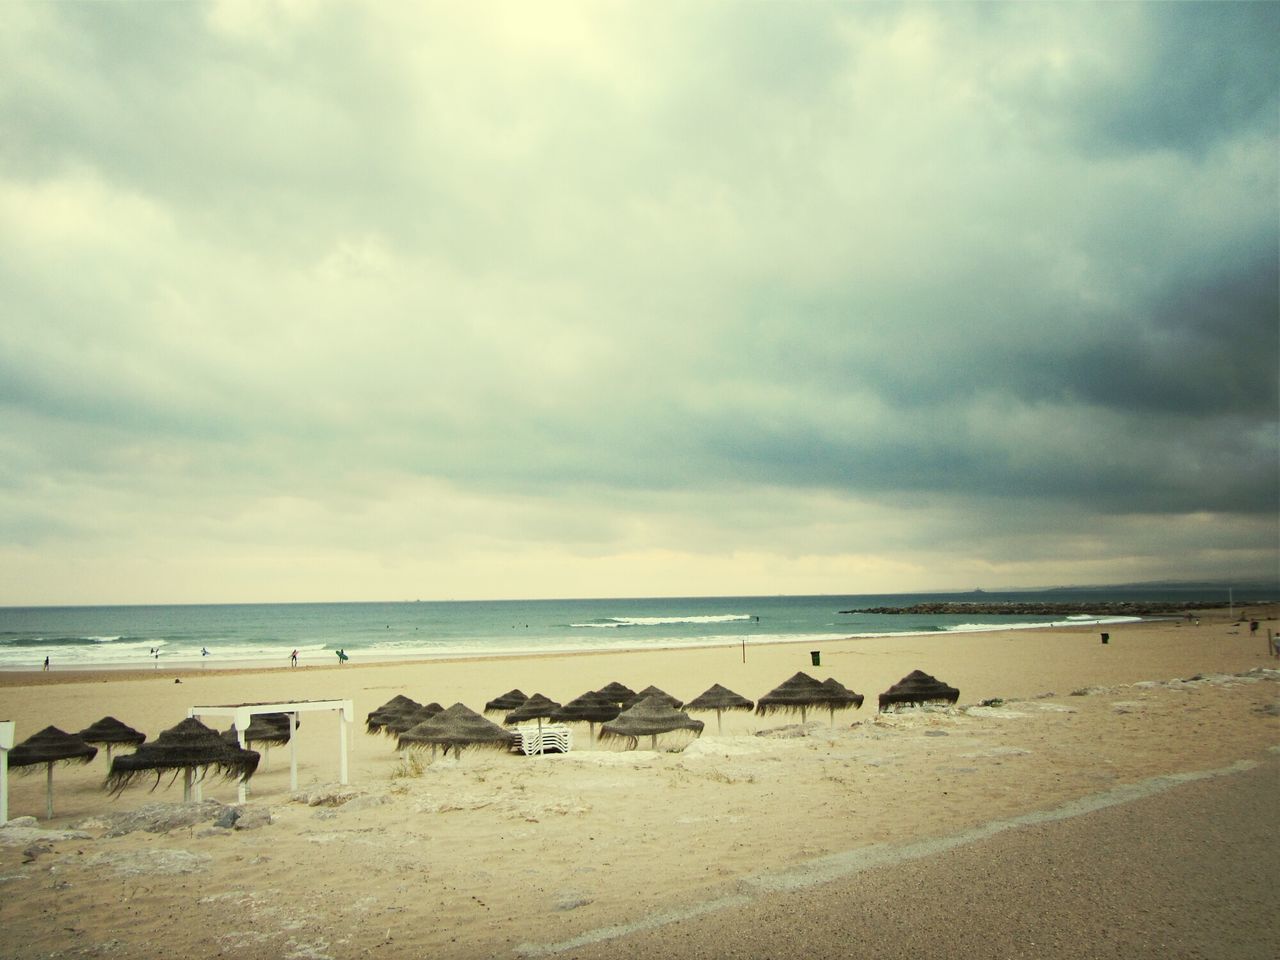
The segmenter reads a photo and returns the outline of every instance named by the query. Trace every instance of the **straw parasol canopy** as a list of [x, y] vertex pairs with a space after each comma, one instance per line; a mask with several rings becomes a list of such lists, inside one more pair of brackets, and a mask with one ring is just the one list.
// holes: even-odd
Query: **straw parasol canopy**
[[105, 785], [110, 793], [118, 794], [137, 779], [155, 774], [154, 790], [164, 773], [173, 773], [174, 780], [180, 772], [184, 777], [184, 801], [189, 800], [191, 783], [197, 774], [203, 779], [212, 770], [225, 779], [249, 779], [256, 769], [259, 761], [259, 753], [228, 743], [216, 732], [194, 718], [188, 718], [159, 735], [156, 740], [139, 745], [135, 753], [114, 757]]
[[883, 711], [890, 706], [904, 704], [922, 705], [928, 702], [944, 702], [954, 704], [959, 700], [959, 689], [947, 685], [920, 670], [914, 670], [879, 696], [879, 710]]
[[602, 740], [608, 737], [626, 738], [629, 742], [628, 749], [634, 749], [639, 736], [647, 735], [651, 736], [651, 748], [656, 749], [656, 735], [682, 729], [690, 730], [700, 736], [704, 726], [702, 721], [694, 720], [658, 696], [649, 696], [624, 711], [615, 719], [602, 725], [600, 736]]
[[576, 722], [585, 721], [590, 723], [605, 722], [616, 718], [621, 712], [621, 707], [614, 701], [608, 698], [598, 691], [588, 691], [564, 705], [552, 715], [552, 719], [558, 722]]
[[15, 745], [8, 755], [9, 766], [19, 768], [43, 763], [68, 762], [88, 763], [96, 756], [97, 748], [88, 744], [80, 736], [67, 733], [54, 726], [48, 726], [19, 744]]
[[62, 762], [88, 763], [97, 755], [97, 748], [87, 743], [80, 736], [67, 733], [54, 726], [49, 726], [15, 746], [8, 753], [8, 766], [22, 769], [42, 764], [46, 765], [46, 814], [48, 819], [53, 818], [53, 768], [55, 763]]
[[848, 689], [833, 678], [829, 678], [820, 685], [828, 692], [829, 699], [827, 703], [833, 727], [834, 725], [834, 712], [838, 709], [860, 709], [865, 699], [863, 695]]
[[718, 733], [722, 732], [722, 714], [724, 710], [740, 710], [751, 711], [755, 705], [752, 701], [718, 684], [714, 685], [685, 705], [686, 711], [697, 711], [712, 710], [716, 711]]
[[675, 710], [679, 711], [684, 705], [682, 701], [655, 686], [651, 685], [638, 693], [630, 700], [624, 704], [624, 708], [628, 708], [639, 703], [645, 699], [655, 697], [665, 702]]
[[404, 695], [397, 695], [389, 701], [368, 714], [366, 722], [366, 732], [375, 733], [380, 732], [387, 721], [406, 712], [419, 709], [421, 705]]
[[455, 758], [459, 757], [463, 746], [473, 746], [493, 748], [509, 748], [516, 739], [516, 734], [494, 723], [460, 703], [455, 703], [451, 707], [420, 723], [399, 736], [399, 748], [430, 746], [442, 746], [445, 750], [454, 749]]
[[444, 708], [437, 702], [432, 702], [393, 716], [384, 722], [381, 729], [384, 734], [396, 738], [418, 724], [443, 712]]
[[519, 707], [530, 698], [517, 688], [509, 691], [487, 702], [484, 708], [484, 714], [497, 713], [506, 713]]
[[539, 693], [536, 693], [527, 698], [525, 702], [508, 713], [503, 721], [507, 726], [525, 722], [550, 718], [555, 712], [561, 708], [560, 704]]
[[551, 719], [557, 722], [588, 722], [590, 731], [590, 739], [595, 740], [595, 724], [613, 720], [621, 713], [621, 706], [598, 691], [588, 691], [563, 706], [552, 715]]
[[831, 694], [820, 682], [802, 672], [798, 672], [792, 677], [758, 700], [755, 713], [762, 716], [777, 712], [800, 713], [802, 723], [806, 722], [808, 708], [828, 705]]
[[87, 743], [104, 747], [107, 759], [110, 760], [112, 748], [117, 745], [123, 744], [135, 747], [146, 740], [146, 734], [132, 728], [112, 716], [106, 716], [78, 733], [79, 737]]
[[633, 700], [636, 696], [635, 691], [618, 682], [614, 681], [597, 691], [600, 694], [606, 699], [618, 704], [621, 706]]

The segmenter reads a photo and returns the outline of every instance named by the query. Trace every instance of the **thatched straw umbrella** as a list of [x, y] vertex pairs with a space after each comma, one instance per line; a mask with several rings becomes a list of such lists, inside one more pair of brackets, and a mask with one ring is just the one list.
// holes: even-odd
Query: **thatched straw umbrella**
[[377, 733], [381, 731], [384, 725], [388, 720], [406, 713], [419, 709], [421, 705], [404, 695], [397, 695], [389, 701], [368, 714], [366, 722], [366, 733]]
[[687, 714], [675, 708], [659, 697], [650, 695], [623, 712], [615, 719], [602, 725], [600, 736], [602, 740], [608, 737], [626, 738], [629, 742], [628, 749], [634, 749], [639, 736], [647, 735], [651, 736], [651, 748], [656, 750], [656, 738], [658, 734], [683, 729], [694, 731], [695, 735], [700, 735], [704, 726], [703, 722], [689, 718]]
[[655, 697], [671, 706], [674, 710], [679, 711], [684, 705], [682, 701], [655, 686], [651, 685], [638, 693], [624, 704], [624, 710], [650, 697]]
[[444, 708], [436, 701], [398, 714], [385, 721], [382, 726], [382, 733], [388, 736], [398, 738], [404, 733], [418, 724], [443, 712]]
[[530, 698], [517, 688], [509, 691], [487, 702], [483, 712], [487, 714], [506, 713], [519, 707]]
[[727, 710], [740, 710], [751, 711], [755, 705], [752, 701], [718, 684], [712, 686], [684, 706], [687, 711], [715, 710], [717, 718], [717, 733], [722, 734], [722, 711]]
[[504, 719], [504, 724], [509, 726], [528, 721], [550, 718], [554, 712], [561, 708], [560, 704], [539, 693], [535, 693], [526, 699], [524, 703], [509, 712]]
[[833, 678], [829, 678], [821, 684], [828, 693], [829, 697], [827, 704], [830, 713], [831, 725], [834, 726], [834, 712], [838, 709], [860, 709], [865, 699], [863, 695], [855, 692], [845, 687]]
[[606, 699], [623, 706], [634, 699], [636, 695], [634, 691], [619, 682], [614, 681], [597, 691], [600, 694]]
[[51, 820], [54, 814], [53, 801], [53, 768], [55, 763], [62, 762], [88, 763], [97, 755], [97, 748], [90, 745], [77, 735], [67, 733], [54, 726], [49, 726], [15, 746], [8, 752], [8, 763], [9, 767], [26, 768], [42, 764], [46, 766], [46, 817]]
[[806, 722], [808, 708], [828, 705], [830, 694], [819, 681], [802, 672], [798, 672], [792, 677], [758, 700], [756, 707], [757, 715], [765, 716], [775, 712], [800, 713], [802, 724]]
[[535, 693], [522, 704], [507, 714], [504, 720], [505, 725], [510, 726], [533, 720], [537, 720], [539, 734], [541, 738], [542, 720], [550, 717], [561, 708], [560, 704], [539, 693]]
[[105, 748], [106, 759], [110, 761], [113, 746], [123, 744], [135, 747], [146, 740], [146, 734], [132, 728], [112, 716], [106, 716], [78, 733], [79, 737], [87, 743]]
[[589, 737], [592, 742], [595, 738], [595, 724], [614, 720], [622, 712], [619, 704], [597, 691], [589, 691], [567, 703], [553, 714], [551, 718], [557, 722], [588, 722], [590, 731]]
[[194, 718], [188, 718], [159, 735], [155, 741], [140, 745], [134, 753], [114, 758], [105, 785], [110, 793], [118, 794], [135, 780], [154, 773], [156, 782], [152, 787], [153, 791], [165, 773], [172, 773], [174, 779], [182, 772], [184, 780], [184, 802], [191, 800], [191, 786], [195, 778], [203, 779], [212, 770], [225, 779], [248, 780], [256, 769], [260, 758], [258, 753], [226, 742], [218, 733]]
[[509, 748], [516, 741], [516, 734], [488, 720], [460, 703], [456, 703], [448, 709], [426, 720], [400, 735], [398, 743], [401, 749], [430, 745], [433, 749], [438, 746], [443, 747], [447, 753], [451, 747], [454, 751], [455, 759], [460, 757], [463, 746], [475, 746], [493, 748]]
[[892, 705], [909, 704], [922, 705], [928, 702], [944, 702], [954, 704], [958, 701], [959, 693], [958, 689], [950, 686], [919, 670], [914, 670], [879, 696], [879, 712]]

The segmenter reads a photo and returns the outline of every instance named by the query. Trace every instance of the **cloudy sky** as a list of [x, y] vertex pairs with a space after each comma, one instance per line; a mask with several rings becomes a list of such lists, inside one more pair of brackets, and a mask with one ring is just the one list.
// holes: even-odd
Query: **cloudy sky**
[[1280, 554], [1278, 473], [1280, 5], [882, 5], [692, 3], [7, 3], [0, 27], [0, 604], [848, 593], [1275, 576]]

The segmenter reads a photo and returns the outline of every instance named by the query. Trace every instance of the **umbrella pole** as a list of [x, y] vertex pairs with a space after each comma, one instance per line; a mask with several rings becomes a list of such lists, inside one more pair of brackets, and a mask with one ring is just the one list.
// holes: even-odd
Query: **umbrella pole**
[[191, 803], [191, 767], [185, 767], [182, 772], [182, 803]]
[[802, 726], [806, 723], [807, 715], [807, 709], [805, 705], [801, 705], [800, 708], [802, 720]]
[[108, 743], [104, 745], [105, 747], [106, 758], [109, 766], [110, 766], [111, 759], [112, 745]]
[[51, 820], [54, 814], [53, 799], [53, 764], [51, 761], [47, 766], [46, 799], [46, 805], [47, 819]]
[[538, 754], [541, 755], [544, 753], [544, 749], [542, 733], [542, 717], [537, 717], [538, 731]]
[[651, 750], [656, 751], [656, 734], [651, 734]]
[[717, 731], [718, 735], [722, 735], [722, 709], [717, 708], [716, 712], [717, 718]]
[[591, 750], [594, 748], [595, 734], [595, 730], [594, 721], [589, 721], [589, 742]]

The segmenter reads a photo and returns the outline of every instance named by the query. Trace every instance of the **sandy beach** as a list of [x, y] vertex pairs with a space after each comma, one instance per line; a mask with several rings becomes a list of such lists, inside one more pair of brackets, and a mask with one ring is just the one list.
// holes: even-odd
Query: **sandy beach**
[[[994, 956], [1276, 956], [1280, 949], [1273, 899], [1279, 886], [1280, 662], [1266, 655], [1266, 630], [1278, 630], [1277, 610], [1257, 608], [1258, 634], [1223, 610], [1198, 621], [1160, 621], [1099, 627], [845, 640], [819, 643], [820, 667], [803, 644], [738, 647], [277, 669], [0, 674], [0, 719], [16, 720], [19, 742], [49, 724], [74, 732], [109, 714], [154, 737], [199, 705], [350, 698], [359, 721], [350, 738], [350, 785], [337, 787], [338, 721], [332, 714], [306, 714], [298, 736], [299, 792], [290, 792], [287, 748], [264, 755], [238, 829], [214, 827], [222, 805], [236, 803], [235, 784], [208, 783], [195, 822], [172, 827], [182, 785], [134, 786], [115, 799], [103, 792], [106, 760], [55, 769], [55, 818], [44, 821], [44, 776], [10, 772], [9, 818], [41, 817], [0, 828], [0, 912], [8, 956], [236, 957], [747, 956], [948, 956], [984, 949]], [[797, 717], [726, 713], [721, 734], [711, 713], [703, 738], [661, 737], [656, 751], [589, 742], [584, 724], [569, 754], [534, 757], [480, 750], [419, 765], [405, 764], [389, 740], [364, 733], [363, 717], [395, 695], [476, 708], [513, 686], [563, 702], [615, 680], [637, 689], [654, 684], [686, 701], [718, 682], [754, 700], [800, 670], [867, 695], [862, 711]], [[915, 668], [960, 689], [960, 707], [876, 715], [875, 696]]]

